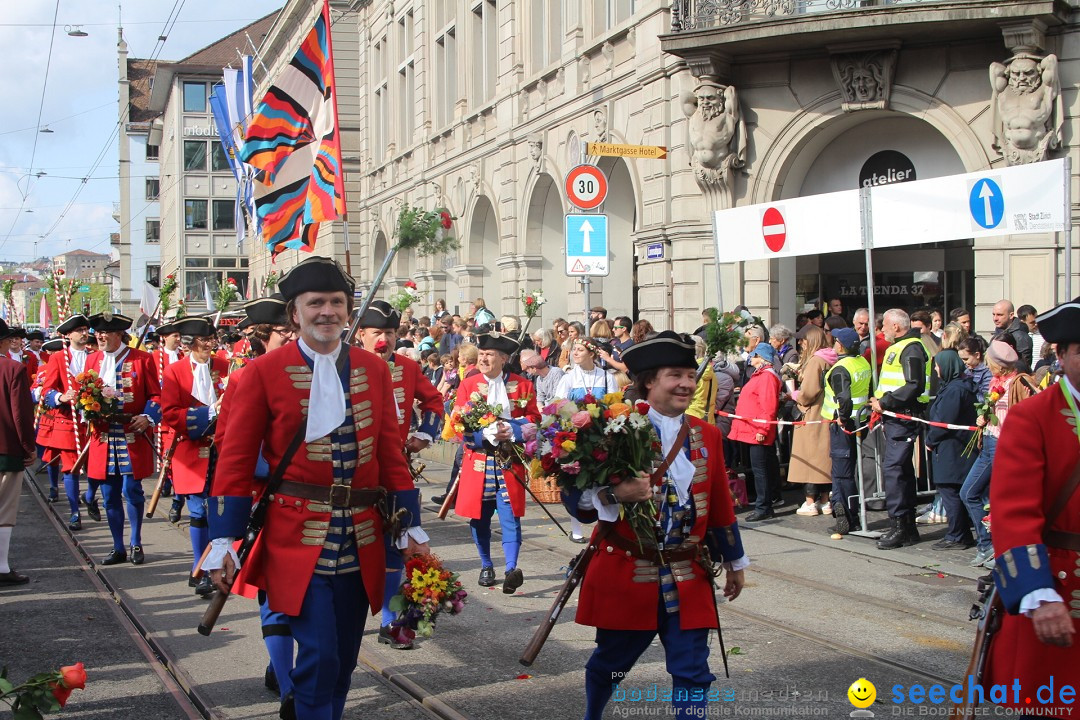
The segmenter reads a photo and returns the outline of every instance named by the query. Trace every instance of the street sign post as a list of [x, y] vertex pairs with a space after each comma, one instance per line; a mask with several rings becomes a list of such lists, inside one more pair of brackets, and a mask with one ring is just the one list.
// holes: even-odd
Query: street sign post
[[667, 148], [663, 146], [654, 146], [588, 142], [586, 146], [586, 154], [593, 156], [626, 157], [648, 159], [663, 159], [667, 157]]
[[608, 230], [608, 216], [603, 214], [567, 214], [565, 218], [565, 251], [567, 276], [582, 278], [584, 302], [584, 325], [588, 331], [591, 302], [590, 297], [591, 276], [605, 276], [609, 275]]
[[570, 170], [566, 177], [565, 186], [567, 197], [572, 204], [583, 210], [593, 210], [600, 206], [605, 200], [608, 190], [607, 176], [597, 167], [592, 165], [579, 165]]

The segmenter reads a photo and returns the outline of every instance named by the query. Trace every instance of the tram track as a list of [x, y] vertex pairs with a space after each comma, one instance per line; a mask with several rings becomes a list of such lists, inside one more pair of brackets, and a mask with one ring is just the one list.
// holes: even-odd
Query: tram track
[[[104, 601], [145, 659], [187, 720], [227, 720], [228, 716], [219, 711], [191, 677], [184, 670], [182, 665], [145, 624], [117, 586], [103, 573], [47, 499], [43, 487], [28, 468], [24, 473], [24, 480], [30, 489], [32, 497], [92, 585], [96, 595]], [[402, 695], [417, 704], [419, 712], [437, 720], [472, 720], [469, 716], [446, 703], [435, 694], [404, 675], [387, 669], [376, 655], [361, 647], [357, 670], [370, 676], [388, 692]]]

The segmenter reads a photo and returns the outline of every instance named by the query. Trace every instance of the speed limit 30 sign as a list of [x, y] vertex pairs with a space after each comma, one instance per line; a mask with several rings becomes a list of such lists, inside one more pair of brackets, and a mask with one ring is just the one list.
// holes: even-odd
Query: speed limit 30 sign
[[565, 185], [567, 196], [570, 202], [577, 207], [584, 210], [590, 210], [599, 207], [605, 200], [608, 190], [607, 178], [599, 168], [593, 165], [583, 164], [575, 167], [567, 174]]

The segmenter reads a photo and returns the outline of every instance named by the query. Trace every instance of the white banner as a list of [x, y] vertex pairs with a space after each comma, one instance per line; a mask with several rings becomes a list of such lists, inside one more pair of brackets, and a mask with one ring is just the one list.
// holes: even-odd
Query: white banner
[[714, 213], [714, 235], [717, 263], [724, 263], [856, 250], [862, 249], [858, 190], [845, 191], [735, 208]]
[[970, 238], [1063, 231], [1065, 220], [1065, 182], [1064, 159], [957, 175], [874, 187], [871, 191], [873, 234], [873, 248], [892, 247]]

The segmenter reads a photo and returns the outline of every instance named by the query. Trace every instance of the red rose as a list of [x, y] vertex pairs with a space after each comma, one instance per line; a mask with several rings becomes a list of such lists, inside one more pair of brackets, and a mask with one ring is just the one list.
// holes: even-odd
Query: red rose
[[541, 458], [541, 465], [545, 473], [550, 473], [554, 471], [557, 466], [556, 460], [550, 455], [546, 455]]
[[609, 485], [614, 486], [619, 484], [623, 481], [622, 477], [617, 475], [613, 475], [608, 477]]
[[649, 412], [649, 407], [648, 403], [642, 401], [638, 401], [635, 405], [635, 411], [641, 415], [645, 415]]
[[450, 229], [452, 226], [452, 218], [448, 211], [442, 211], [440, 214], [440, 220], [441, 226], [445, 229]]
[[73, 689], [84, 689], [87, 676], [82, 661], [74, 665], [61, 667], [60, 670], [63, 684], [68, 688]]
[[414, 289], [418, 288], [415, 282], [411, 280], [407, 280], [403, 285], [407, 288]]
[[56, 270], [56, 274], [60, 276], [62, 276], [66, 273], [65, 272], [63, 268], [60, 268]]
[[228, 278], [228, 284], [232, 286], [236, 286], [236, 282], [235, 279], [231, 278]]
[[582, 400], [582, 404], [595, 404], [596, 400], [595, 396], [591, 394], [585, 394]]
[[592, 453], [593, 458], [598, 461], [605, 461], [608, 457], [608, 453], [600, 448], [595, 448]]
[[535, 301], [533, 297], [528, 297], [524, 300], [526, 305], [530, 305], [534, 304]]

